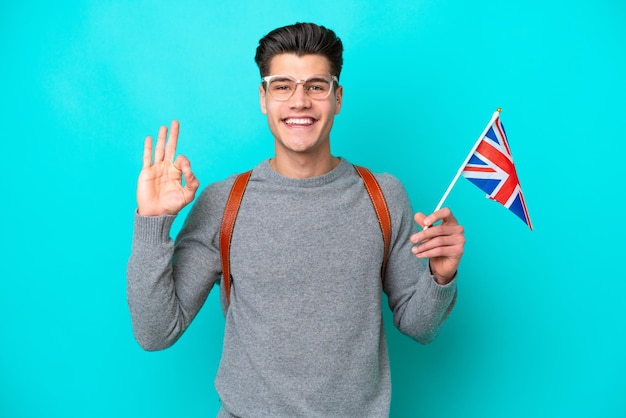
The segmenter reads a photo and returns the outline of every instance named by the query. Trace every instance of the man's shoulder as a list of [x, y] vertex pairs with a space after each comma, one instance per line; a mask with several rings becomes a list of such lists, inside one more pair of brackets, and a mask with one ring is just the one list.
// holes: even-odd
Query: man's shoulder
[[225, 207], [229, 195], [236, 178], [243, 173], [234, 173], [223, 179], [212, 182], [206, 186], [202, 190], [196, 202], [197, 207], [209, 208], [220, 211]]
[[405, 188], [403, 184], [399, 178], [392, 174], [387, 172], [382, 172], [380, 173], [373, 173], [385, 195], [396, 196], [399, 194], [406, 194]]
[[379, 184], [389, 208], [392, 213], [401, 213], [407, 206], [410, 207], [410, 204], [407, 191], [401, 180], [393, 174], [386, 172], [379, 173], [373, 173]]
[[202, 191], [202, 195], [218, 196], [222, 195], [227, 196], [236, 178], [240, 173], [236, 173], [230, 175], [224, 179], [215, 181], [207, 185]]

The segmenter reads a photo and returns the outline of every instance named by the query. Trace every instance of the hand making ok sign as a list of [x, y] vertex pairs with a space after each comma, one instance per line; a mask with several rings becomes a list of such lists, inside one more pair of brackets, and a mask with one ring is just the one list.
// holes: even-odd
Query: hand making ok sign
[[144, 143], [143, 164], [138, 180], [137, 193], [138, 214], [142, 216], [157, 216], [169, 214], [173, 216], [194, 199], [197, 190], [200, 183], [191, 170], [190, 163], [186, 156], [180, 155], [175, 159], [179, 127], [178, 121], [172, 121], [169, 136], [166, 142], [168, 130], [165, 125], [160, 128], [154, 153], [154, 161], [152, 157], [152, 136], [147, 136]]

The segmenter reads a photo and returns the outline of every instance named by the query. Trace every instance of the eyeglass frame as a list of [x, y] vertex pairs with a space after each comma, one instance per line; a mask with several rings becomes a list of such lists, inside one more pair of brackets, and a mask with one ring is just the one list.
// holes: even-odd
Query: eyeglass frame
[[[272, 99], [278, 101], [287, 101], [291, 99], [295, 93], [299, 84], [301, 84], [305, 93], [310, 99], [315, 100], [325, 100], [330, 96], [333, 91], [339, 84], [338, 77], [333, 75], [329, 75], [331, 80], [330, 87], [328, 93], [325, 97], [321, 98], [317, 98], [310, 95], [304, 87], [306, 82], [315, 77], [323, 76], [326, 77], [326, 75], [320, 74], [315, 74], [304, 80], [299, 80], [292, 76], [287, 74], [275, 74], [262, 77], [261, 82], [264, 87], [265, 91], [269, 94]], [[285, 77], [295, 81], [295, 87], [289, 97], [284, 99], [280, 99], [276, 98], [270, 93], [268, 88], [270, 83], [272, 79], [277, 77]]]

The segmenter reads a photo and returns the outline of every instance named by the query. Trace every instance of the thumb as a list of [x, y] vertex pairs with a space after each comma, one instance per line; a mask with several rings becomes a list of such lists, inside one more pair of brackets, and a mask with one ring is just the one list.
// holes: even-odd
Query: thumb
[[423, 229], [425, 226], [424, 221], [426, 217], [426, 215], [420, 212], [419, 212], [414, 215], [414, 221]]

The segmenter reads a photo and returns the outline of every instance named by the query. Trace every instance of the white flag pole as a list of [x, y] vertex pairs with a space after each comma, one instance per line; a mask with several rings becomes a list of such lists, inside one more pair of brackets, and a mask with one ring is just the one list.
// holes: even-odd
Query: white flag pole
[[454, 185], [460, 176], [463, 170], [483, 138], [486, 134], [502, 110], [501, 108], [498, 108], [492, 116], [490, 121], [474, 145], [463, 163], [460, 167], [455, 176], [442, 197], [434, 211], [439, 210], [442, 206], [445, 200], [449, 194]]

